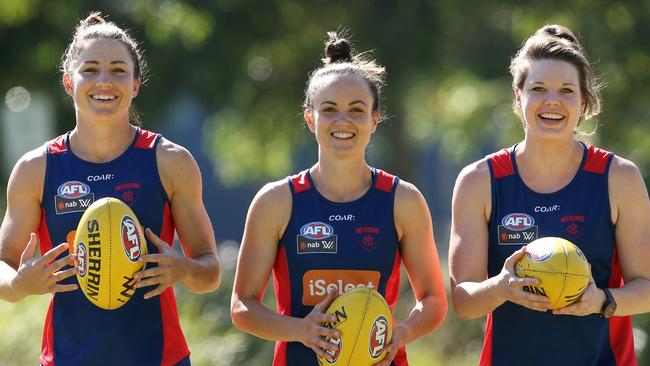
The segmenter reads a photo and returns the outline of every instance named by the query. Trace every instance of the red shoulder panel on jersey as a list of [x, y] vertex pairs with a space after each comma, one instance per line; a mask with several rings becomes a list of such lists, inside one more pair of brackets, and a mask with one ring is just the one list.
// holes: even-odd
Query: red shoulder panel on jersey
[[295, 193], [299, 193], [307, 190], [311, 188], [311, 185], [309, 179], [307, 178], [307, 174], [308, 170], [305, 170], [293, 176], [292, 175], [290, 179], [293, 186], [293, 189]]
[[385, 172], [385, 171], [378, 169], [376, 170], [377, 174], [377, 177], [375, 185], [376, 188], [383, 191], [387, 192], [391, 192], [392, 188], [395, 178], [395, 176]]
[[587, 156], [586, 161], [583, 168], [584, 171], [590, 172], [598, 174], [604, 174], [609, 160], [612, 154], [607, 151], [593, 146], [589, 146], [587, 150]]
[[155, 146], [156, 138], [158, 134], [147, 130], [141, 129], [140, 132], [139, 136], [135, 144], [135, 147], [142, 149], [151, 149]]
[[514, 174], [514, 167], [511, 158], [511, 154], [509, 149], [505, 148], [501, 150], [488, 156], [488, 158], [492, 166], [495, 178], [499, 179], [500, 178], [512, 175]]
[[61, 135], [54, 139], [47, 142], [48, 149], [50, 154], [56, 154], [61, 153], [67, 151], [67, 147], [65, 143], [66, 135]]

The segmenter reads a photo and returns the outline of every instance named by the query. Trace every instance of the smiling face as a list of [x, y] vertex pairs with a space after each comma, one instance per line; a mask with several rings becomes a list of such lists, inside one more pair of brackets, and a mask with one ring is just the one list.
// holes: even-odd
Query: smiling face
[[134, 77], [134, 63], [125, 45], [116, 40], [99, 38], [87, 40], [72, 67], [70, 73], [64, 74], [64, 85], [67, 93], [73, 97], [78, 116], [98, 120], [128, 119], [129, 108], [132, 100], [137, 94], [140, 86], [140, 80]]
[[574, 65], [565, 61], [552, 59], [531, 60], [527, 76], [521, 88], [515, 87], [516, 102], [520, 104], [527, 137], [556, 138], [572, 138], [574, 130], [578, 126], [580, 119], [580, 112], [584, 109], [585, 102], [581, 94], [579, 76], [578, 71]]
[[373, 112], [373, 97], [367, 82], [362, 77], [350, 74], [344, 75], [335, 75], [324, 77], [320, 82], [319, 90], [314, 95], [312, 108], [305, 111], [305, 119], [311, 131], [315, 134], [321, 153], [333, 153], [339, 155], [361, 154], [362, 158], [371, 136], [376, 130], [380, 115], [378, 111]]

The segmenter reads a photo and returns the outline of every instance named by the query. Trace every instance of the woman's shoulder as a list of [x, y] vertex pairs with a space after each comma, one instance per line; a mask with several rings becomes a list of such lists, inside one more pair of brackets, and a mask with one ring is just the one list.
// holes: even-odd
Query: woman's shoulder
[[460, 171], [458, 175], [456, 185], [461, 184], [460, 183], [472, 185], [489, 183], [490, 175], [490, 168], [488, 163], [489, 157], [485, 157], [468, 165], [467, 165]]
[[46, 158], [47, 154], [44, 146], [40, 146], [24, 154], [16, 163], [14, 168], [14, 172], [20, 172], [20, 174], [29, 174], [27, 175], [43, 173], [44, 175], [46, 163]]
[[292, 200], [291, 196], [292, 194], [287, 178], [266, 183], [257, 193], [254, 199], [255, 202], [268, 208], [278, 209], [285, 208], [290, 208]]

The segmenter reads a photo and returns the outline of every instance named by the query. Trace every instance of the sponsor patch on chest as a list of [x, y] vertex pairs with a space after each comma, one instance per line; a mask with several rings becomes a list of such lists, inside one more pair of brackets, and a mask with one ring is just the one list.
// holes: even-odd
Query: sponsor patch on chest
[[337, 253], [337, 237], [332, 226], [322, 222], [311, 222], [302, 226], [300, 230], [300, 234], [297, 235], [297, 254], [311, 254], [315, 253], [326, 254], [333, 254]]
[[510, 213], [502, 218], [501, 223], [498, 227], [498, 241], [499, 245], [525, 245], [537, 239], [538, 235], [538, 228], [533, 217], [524, 213]]
[[79, 181], [67, 181], [59, 186], [57, 189], [57, 194], [54, 198], [54, 207], [57, 215], [83, 211], [94, 202], [94, 195], [88, 185]]

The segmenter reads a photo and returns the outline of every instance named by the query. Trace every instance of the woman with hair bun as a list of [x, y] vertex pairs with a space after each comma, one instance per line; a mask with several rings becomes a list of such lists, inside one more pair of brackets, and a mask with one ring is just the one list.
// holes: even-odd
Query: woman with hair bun
[[[130, 124], [129, 111], [132, 100], [137, 96], [145, 73], [145, 63], [137, 43], [129, 34], [115, 24], [104, 20], [100, 13], [92, 13], [79, 24], [62, 59], [63, 87], [75, 102], [76, 128], [23, 155], [14, 167], [7, 188], [7, 209], [0, 231], [0, 298], [13, 302], [34, 294], [53, 293], [45, 324], [40, 361], [43, 366], [90, 365], [190, 365], [189, 352], [179, 322], [172, 285], [181, 282], [193, 293], [214, 291], [220, 283], [220, 268], [211, 224], [202, 202], [201, 177], [197, 164], [187, 150], [155, 133]], [[76, 281], [75, 255], [70, 253], [66, 238], [71, 237], [86, 206], [102, 197], [116, 197], [130, 206], [146, 231], [148, 254], [140, 257], [147, 267], [134, 275], [134, 292], [129, 302], [117, 309], [109, 311], [98, 308], [85, 298]], [[60, 188], [70, 186], [83, 193], [84, 205], [76, 197], [63, 194]], [[186, 256], [171, 248], [176, 230]], [[36, 248], [40, 247], [41, 257], [34, 256]]]
[[[248, 214], [238, 262], [231, 304], [231, 313], [234, 324], [240, 329], [262, 338], [276, 341], [273, 366], [299, 366], [317, 365], [317, 354], [329, 360], [337, 350], [337, 346], [324, 340], [326, 336], [338, 337], [337, 331], [326, 327], [321, 323], [336, 321], [335, 316], [324, 313], [337, 294], [345, 290], [338, 287], [338, 283], [369, 286], [377, 289], [394, 309], [398, 295], [400, 264], [404, 263], [417, 302], [407, 319], [396, 325], [386, 358], [377, 365], [407, 365], [404, 346], [430, 332], [442, 323], [446, 313], [447, 304], [428, 206], [415, 186], [367, 164], [365, 160], [366, 148], [381, 119], [380, 94], [384, 78], [384, 67], [353, 52], [349, 41], [330, 31], [326, 42], [324, 64], [309, 75], [304, 102], [304, 118], [318, 145], [318, 161], [309, 169], [288, 178], [265, 185], [252, 201]], [[326, 227], [335, 244], [328, 249], [313, 251], [300, 245], [301, 229], [306, 225]], [[260, 303], [271, 272], [273, 272], [278, 313]]]
[[[523, 123], [525, 135], [520, 143], [490, 155], [464, 168], [457, 179], [452, 202], [452, 220], [449, 261], [453, 306], [459, 317], [469, 319], [487, 316], [485, 340], [479, 365], [560, 365], [627, 366], [636, 365], [630, 315], [650, 311], [650, 224], [650, 204], [646, 188], [638, 168], [631, 162], [602, 149], [581, 142], [576, 138], [577, 128], [582, 121], [598, 114], [600, 110], [599, 84], [581, 45], [569, 29], [556, 25], [546, 25], [528, 38], [511, 62], [510, 71], [513, 77], [514, 110]], [[563, 308], [549, 311], [549, 298], [524, 291], [524, 287], [539, 284], [539, 279], [515, 277], [514, 264], [526, 253], [526, 244], [541, 237], [561, 237], [577, 245], [591, 263], [592, 280], [578, 301]], [[518, 231], [521, 235], [508, 235], [510, 228], [502, 221], [513, 214], [527, 218], [527, 227]]]

